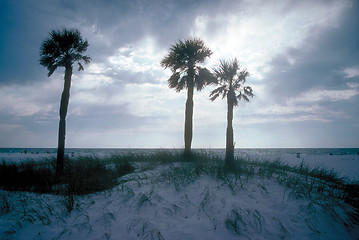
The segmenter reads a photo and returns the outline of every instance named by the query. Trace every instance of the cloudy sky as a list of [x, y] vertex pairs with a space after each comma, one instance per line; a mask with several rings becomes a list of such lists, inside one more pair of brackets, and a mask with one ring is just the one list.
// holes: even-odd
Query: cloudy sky
[[[177, 148], [183, 147], [183, 132], [186, 91], [178, 92], [168, 88], [167, 81], [171, 71], [161, 69], [160, 61], [176, 41], [193, 37], [200, 37], [214, 53], [204, 64], [209, 70], [219, 65], [219, 60], [237, 57], [242, 67], [247, 68], [251, 75], [247, 83], [253, 87], [256, 97], [249, 103], [240, 103], [234, 114], [234, 133], [237, 147], [359, 147], [359, 0], [319, 0], [315, 1], [279, 0], [195, 0], [56, 0], [52, 1], [10, 0], [0, 0], [0, 147], [57, 147], [58, 112], [63, 83], [64, 68], [60, 68], [48, 79], [46, 69], [39, 64], [39, 48], [51, 29], [77, 28], [90, 45], [87, 52], [92, 58], [92, 62], [81, 73], [74, 70], [67, 122], [66, 147], [88, 147], [131, 148], [144, 147]], [[194, 126], [193, 147], [225, 147], [226, 101], [219, 99], [214, 102], [209, 101], [209, 92], [215, 87], [209, 86], [201, 92], [195, 92], [194, 103]]]

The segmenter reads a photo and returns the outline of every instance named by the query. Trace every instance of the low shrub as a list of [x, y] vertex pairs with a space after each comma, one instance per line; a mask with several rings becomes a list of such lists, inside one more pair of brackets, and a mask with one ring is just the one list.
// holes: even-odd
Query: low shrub
[[109, 159], [102, 160], [95, 157], [84, 157], [65, 161], [65, 168], [64, 175], [60, 177], [56, 176], [54, 160], [45, 160], [37, 162], [30, 161], [19, 164], [3, 162], [0, 166], [0, 187], [6, 190], [13, 191], [27, 191], [41, 193], [54, 193], [67, 195], [70, 192], [77, 195], [86, 194], [109, 189], [116, 185], [118, 178], [126, 174], [131, 173], [134, 169], [126, 160], [122, 159]]
[[47, 192], [51, 191], [51, 187], [55, 182], [55, 174], [50, 165], [44, 165], [39, 168], [39, 163], [35, 163], [31, 161], [19, 164], [12, 163], [7, 165], [4, 161], [0, 166], [0, 186], [7, 190], [16, 191], [26, 191], [43, 192]]

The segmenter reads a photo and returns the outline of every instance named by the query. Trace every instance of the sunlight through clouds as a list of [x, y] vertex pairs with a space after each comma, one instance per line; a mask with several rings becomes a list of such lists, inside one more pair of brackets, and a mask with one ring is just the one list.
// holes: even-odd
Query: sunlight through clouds
[[[185, 101], [185, 92], [179, 94], [175, 92], [168, 89], [167, 85], [149, 84], [133, 84], [126, 86], [126, 90], [124, 94], [119, 95], [116, 99], [120, 102], [124, 102], [127, 101], [129, 106], [129, 112], [137, 116], [165, 116], [176, 112], [176, 109], [180, 111], [182, 116], [183, 109], [183, 105]], [[127, 100], [132, 99], [131, 102]]]
[[109, 63], [116, 67], [120, 70], [135, 72], [149, 72], [162, 71], [162, 70], [159, 64], [161, 58], [165, 52], [159, 50], [155, 43], [153, 39], [149, 37], [145, 37], [137, 42], [133, 44], [128, 44], [125, 46], [118, 49], [116, 55], [112, 56], [108, 58]]
[[[295, 48], [300, 47], [304, 39], [310, 34], [316, 34], [315, 29], [319, 27], [329, 27], [337, 24], [338, 18], [343, 10], [347, 6], [347, 2], [336, 1], [333, 5], [325, 2], [310, 2], [296, 3], [297, 7], [292, 9], [285, 1], [280, 1], [275, 4], [266, 1], [244, 2], [241, 9], [238, 13], [225, 15], [213, 16], [202, 15], [195, 18], [194, 26], [191, 32], [191, 36], [199, 36], [205, 40], [213, 51], [213, 56], [208, 60], [209, 65], [213, 65], [217, 63], [219, 59], [225, 59], [237, 57], [242, 65], [247, 67], [252, 76], [258, 79], [262, 79], [271, 69], [269, 62], [275, 55], [283, 53], [289, 48]], [[295, 59], [291, 57], [290, 62], [294, 65]]]
[[74, 75], [72, 83], [74, 91], [84, 90], [88, 90], [102, 88], [106, 86], [110, 85], [114, 83], [114, 79], [109, 76], [104, 75], [108, 70], [109, 69], [104, 69], [100, 67], [95, 64], [91, 64], [88, 70], [80, 75]]

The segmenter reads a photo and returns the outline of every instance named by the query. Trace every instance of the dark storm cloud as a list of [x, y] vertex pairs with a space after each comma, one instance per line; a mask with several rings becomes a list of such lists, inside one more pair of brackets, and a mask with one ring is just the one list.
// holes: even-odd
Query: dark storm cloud
[[[93, 41], [92, 43], [94, 54], [100, 59], [114, 54], [116, 50], [126, 44], [131, 43], [147, 35], [153, 37], [161, 48], [168, 49], [176, 40], [187, 38], [193, 25], [195, 18], [202, 14], [214, 16], [223, 12], [221, 11], [230, 12], [233, 5], [237, 5], [240, 2], [232, 1], [217, 1], [213, 0], [209, 1], [202, 0], [198, 1], [186, 0], [179, 1], [173, 0], [158, 0], [148, 1], [144, 0], [124, 1], [117, 1], [77, 1], [78, 7], [72, 8], [73, 14], [79, 15], [84, 25], [93, 27], [93, 33], [103, 36], [107, 42], [108, 46], [102, 41]], [[69, 1], [68, 5], [71, 5], [73, 1]], [[83, 9], [81, 6], [87, 6]]]
[[70, 25], [70, 18], [63, 18], [57, 14], [48, 10], [41, 9], [41, 5], [47, 5], [45, 1], [1, 1], [0, 6], [1, 12], [1, 18], [0, 33], [1, 37], [0, 52], [0, 85], [5, 84], [20, 84], [26, 82], [32, 82], [46, 79], [46, 70], [39, 66], [39, 50], [41, 43], [53, 26], [63, 26]]
[[[353, 1], [353, 6], [345, 11], [340, 19], [337, 26], [332, 26], [326, 29], [314, 28], [299, 48], [292, 48], [287, 50], [286, 53], [274, 57], [270, 64], [272, 68], [271, 74], [266, 77], [266, 83], [269, 87], [272, 96], [279, 102], [289, 97], [297, 96], [304, 92], [314, 88], [322, 88], [335, 90], [348, 89], [347, 83], [354, 80], [347, 77], [343, 70], [350, 67], [358, 66], [359, 60], [359, 47], [358, 43], [359, 35], [359, 28], [356, 26], [359, 21], [359, 1]], [[355, 81], [359, 80], [356, 77]]]
[[113, 55], [115, 51], [126, 43], [130, 43], [146, 35], [152, 35], [161, 46], [167, 49], [174, 41], [187, 37], [195, 17], [202, 13], [213, 15], [223, 8], [231, 9], [231, 1], [169, 1], [163, 0], [147, 1], [143, 0], [127, 1], [102, 1], [98, 0], [90, 1], [81, 0], [77, 1], [64, 0], [62, 1], [1, 1], [1, 27], [0, 32], [1, 38], [0, 75], [0, 84], [18, 84], [24, 82], [46, 80], [46, 71], [39, 64], [39, 47], [51, 29], [56, 29], [64, 27], [75, 27], [80, 29], [84, 38], [88, 39], [90, 45], [88, 52], [92, 57], [94, 62], [100, 62], [105, 60], [107, 56]]

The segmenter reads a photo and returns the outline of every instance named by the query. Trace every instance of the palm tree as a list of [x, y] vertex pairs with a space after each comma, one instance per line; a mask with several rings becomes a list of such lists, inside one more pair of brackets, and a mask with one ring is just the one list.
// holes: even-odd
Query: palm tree
[[176, 44], [171, 46], [168, 54], [161, 60], [161, 66], [165, 68], [170, 68], [172, 72], [171, 76], [168, 80], [169, 87], [174, 89], [178, 92], [186, 88], [187, 88], [187, 96], [185, 114], [185, 129], [184, 133], [185, 151], [184, 150], [185, 155], [189, 155], [191, 153], [192, 131], [193, 107], [193, 98], [194, 88], [200, 91], [207, 85], [213, 82], [214, 78], [208, 69], [198, 66], [199, 63], [203, 63], [207, 57], [211, 56], [212, 52], [209, 48], [205, 46], [203, 41], [197, 38], [181, 41], [180, 39]]
[[238, 100], [243, 100], [249, 102], [249, 97], [253, 97], [254, 95], [251, 87], [247, 86], [244, 86], [246, 79], [249, 75], [248, 71], [245, 69], [241, 70], [237, 59], [236, 58], [229, 62], [222, 60], [220, 62], [220, 66], [214, 70], [214, 74], [220, 86], [212, 91], [210, 94], [210, 100], [213, 101], [222, 95], [222, 99], [227, 97], [227, 119], [226, 142], [226, 153], [225, 162], [226, 166], [232, 166], [234, 161], [234, 152], [233, 129], [232, 123], [233, 117], [233, 107], [238, 105]]
[[60, 30], [52, 30], [49, 35], [43, 42], [40, 49], [40, 64], [48, 69], [48, 76], [49, 78], [58, 67], [65, 67], [64, 83], [64, 87], [61, 98], [59, 115], [60, 115], [58, 138], [58, 147], [57, 158], [56, 175], [63, 175], [64, 165], [64, 151], [65, 147], [66, 119], [70, 94], [70, 89], [73, 65], [76, 61], [78, 64], [78, 70], [84, 70], [83, 66], [80, 62], [88, 63], [91, 61], [91, 57], [82, 54], [87, 50], [89, 45], [87, 40], [83, 40], [80, 33], [77, 29], [64, 29]]

